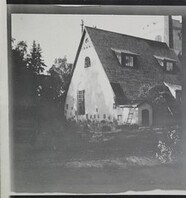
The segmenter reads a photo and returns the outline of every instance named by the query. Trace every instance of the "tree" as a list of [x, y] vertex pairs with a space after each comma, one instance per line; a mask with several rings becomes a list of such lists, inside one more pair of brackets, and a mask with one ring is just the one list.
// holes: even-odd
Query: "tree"
[[44, 67], [46, 67], [46, 66], [43, 59], [42, 58], [42, 51], [40, 45], [41, 44], [36, 44], [36, 43], [34, 40], [33, 43], [32, 48], [30, 54], [28, 58], [28, 67], [31, 72], [37, 75], [38, 75], [42, 72], [44, 71]]
[[60, 99], [61, 97], [65, 95], [66, 92], [70, 81], [72, 68], [72, 64], [68, 63], [67, 62], [67, 58], [65, 57], [63, 58], [56, 58], [53, 65], [52, 66], [49, 70], [48, 73], [50, 73], [51, 77], [51, 84], [53, 95], [53, 99], [56, 100]]
[[[17, 96], [22, 94], [23, 93], [24, 93], [25, 84], [23, 83], [26, 79], [26, 75], [28, 70], [27, 67], [27, 46], [26, 42], [22, 41], [21, 41], [14, 47], [12, 46], [11, 62], [12, 68], [11, 67], [12, 74], [11, 72], [12, 76], [11, 81], [12, 83], [13, 93], [15, 93], [14, 96]], [[13, 39], [12, 41], [14, 41]]]

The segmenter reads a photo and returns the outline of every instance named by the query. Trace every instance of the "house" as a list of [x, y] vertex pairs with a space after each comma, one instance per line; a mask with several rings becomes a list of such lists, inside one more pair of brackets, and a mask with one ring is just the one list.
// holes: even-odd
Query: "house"
[[178, 20], [174, 19], [170, 16], [159, 16], [155, 17], [149, 22], [145, 24], [144, 25], [141, 31], [141, 37], [144, 37], [153, 40], [161, 41], [167, 43], [167, 45], [171, 48], [173, 48], [176, 54], [180, 56], [181, 56], [182, 52], [182, 23]]
[[121, 124], [151, 125], [165, 120], [166, 116], [170, 121], [176, 109], [175, 97], [179, 90], [181, 90], [180, 75], [181, 66], [178, 58], [173, 50], [169, 49], [166, 43], [155, 41], [145, 39], [131, 36], [89, 27], [85, 27], [82, 36], [75, 60], [74, 64], [73, 73], [67, 94], [65, 105], [65, 115], [67, 119], [84, 120], [86, 119], [99, 121], [106, 120], [111, 122], [116, 121]]

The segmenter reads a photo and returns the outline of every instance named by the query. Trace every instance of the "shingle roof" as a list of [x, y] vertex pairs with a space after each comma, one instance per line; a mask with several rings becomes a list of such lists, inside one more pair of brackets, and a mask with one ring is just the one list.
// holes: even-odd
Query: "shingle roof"
[[[116, 97], [122, 97], [123, 97], [123, 93], [128, 100], [136, 100], [140, 99], [140, 92], [141, 88], [145, 85], [152, 87], [163, 83], [164, 82], [175, 84], [180, 84], [179, 75], [165, 73], [162, 69], [157, 60], [154, 56], [161, 57], [166, 57], [170, 59], [176, 60], [176, 67], [181, 68], [180, 62], [173, 50], [169, 49], [166, 43], [144, 39], [142, 38], [126, 35], [94, 28], [89, 27], [85, 27], [85, 29], [88, 33], [96, 51], [106, 73], [111, 84], [116, 83], [120, 85], [123, 91], [120, 96], [119, 93], [115, 93]], [[113, 49], [117, 49], [131, 52], [138, 55], [136, 56], [138, 68], [136, 70], [135, 68], [121, 67], [121, 66], [113, 50]]]

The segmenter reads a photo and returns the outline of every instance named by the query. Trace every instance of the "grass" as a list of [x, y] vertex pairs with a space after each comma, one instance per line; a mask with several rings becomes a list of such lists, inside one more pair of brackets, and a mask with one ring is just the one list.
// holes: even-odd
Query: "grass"
[[146, 128], [136, 128], [124, 127], [116, 131], [100, 132], [102, 131], [92, 132], [81, 132], [77, 127], [67, 126], [59, 126], [55, 128], [53, 125], [49, 126], [45, 123], [41, 128], [40, 132], [34, 142], [26, 141], [26, 136], [19, 136], [17, 141], [15, 137], [12, 147], [12, 182], [12, 190], [18, 192], [77, 192], [81, 193], [100, 192], [119, 192], [129, 190], [149, 190], [154, 188], [171, 189], [184, 189], [185, 180], [182, 173], [182, 169], [181, 165], [160, 165], [155, 156], [158, 140], [165, 137], [164, 129]]

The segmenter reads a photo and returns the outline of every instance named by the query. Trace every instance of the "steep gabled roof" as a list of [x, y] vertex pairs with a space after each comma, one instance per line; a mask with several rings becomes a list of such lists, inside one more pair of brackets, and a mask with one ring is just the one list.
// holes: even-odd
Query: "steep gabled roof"
[[[100, 60], [111, 84], [115, 83], [120, 84], [116, 86], [121, 87], [123, 91], [119, 97], [123, 97], [123, 93], [128, 100], [139, 100], [144, 86], [148, 86], [153, 87], [160, 84], [163, 85], [163, 81], [164, 82], [175, 84], [180, 84], [179, 75], [167, 73], [164, 72], [155, 57], [164, 57], [175, 60], [176, 67], [180, 69], [181, 67], [180, 62], [173, 50], [169, 49], [166, 43], [144, 39], [142, 38], [126, 35], [94, 28], [89, 27], [85, 27], [85, 31], [88, 33]], [[120, 50], [127, 51], [131, 53], [136, 54], [138, 68], [136, 70], [135, 68], [121, 67], [121, 66], [114, 52], [116, 49]], [[115, 93], [117, 98], [118, 93]]]

